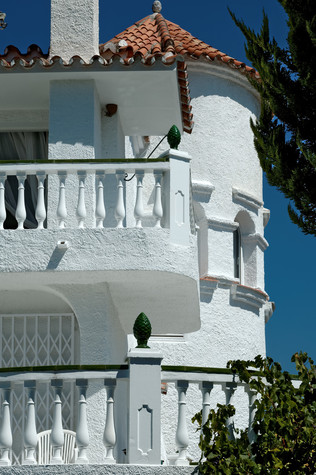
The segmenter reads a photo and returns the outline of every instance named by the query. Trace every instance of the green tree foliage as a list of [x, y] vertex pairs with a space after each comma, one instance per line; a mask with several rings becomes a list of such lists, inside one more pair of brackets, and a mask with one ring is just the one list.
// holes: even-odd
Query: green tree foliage
[[255, 138], [255, 146], [263, 169], [270, 184], [277, 187], [295, 205], [288, 208], [291, 220], [306, 234], [316, 235], [316, 0], [278, 0], [287, 14], [289, 30], [286, 49], [280, 48], [275, 39], [270, 37], [268, 17], [264, 13], [261, 31], [257, 34], [249, 28], [231, 12], [232, 18], [243, 33], [247, 41], [246, 48], [246, 55], [260, 75], [261, 82], [251, 79], [252, 84], [259, 92], [262, 100], [261, 115], [257, 123], [251, 123]]
[[235, 414], [235, 408], [230, 405], [218, 405], [217, 411], [211, 410], [207, 423], [202, 428], [202, 415], [200, 411], [192, 420], [199, 423], [198, 430], [202, 430], [200, 440], [200, 447], [202, 452], [199, 468], [200, 474], [223, 474], [228, 475], [251, 474], [316, 474], [316, 368], [312, 360], [304, 353], [294, 355], [292, 359], [296, 364], [299, 381], [293, 384], [290, 374], [282, 371], [280, 364], [276, 363], [270, 358], [264, 359], [260, 356], [256, 357], [254, 361], [241, 361], [229, 362], [228, 366], [237, 374], [240, 380], [248, 385], [250, 390], [256, 393], [255, 409], [256, 410], [252, 427], [242, 431], [234, 430], [235, 437], [231, 437], [231, 431], [227, 420]]

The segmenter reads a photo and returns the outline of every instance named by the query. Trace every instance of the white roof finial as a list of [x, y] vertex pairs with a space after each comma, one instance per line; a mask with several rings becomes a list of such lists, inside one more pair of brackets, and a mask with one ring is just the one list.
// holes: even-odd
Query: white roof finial
[[160, 1], [156, 0], [153, 3], [152, 7], [152, 11], [155, 13], [160, 13], [161, 9], [162, 11], [162, 6]]

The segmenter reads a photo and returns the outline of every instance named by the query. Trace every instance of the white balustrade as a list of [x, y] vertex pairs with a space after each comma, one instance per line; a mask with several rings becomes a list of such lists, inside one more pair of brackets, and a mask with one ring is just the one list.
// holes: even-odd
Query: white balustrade
[[96, 222], [96, 227], [98, 228], [102, 228], [104, 227], [103, 223], [106, 216], [106, 211], [104, 201], [104, 189], [103, 180], [105, 175], [103, 171], [97, 171], [96, 174], [97, 185], [96, 200], [96, 208], [95, 212]]
[[52, 455], [51, 464], [63, 464], [62, 455], [62, 450], [64, 442], [64, 433], [62, 423], [62, 410], [61, 393], [63, 385], [63, 380], [52, 380], [51, 384], [55, 389], [55, 395], [53, 417], [53, 421], [50, 439], [50, 444], [52, 448]]
[[161, 191], [161, 187], [162, 173], [159, 171], [155, 170], [154, 172], [155, 182], [155, 195], [154, 200], [153, 215], [156, 221], [156, 227], [161, 227], [161, 220], [163, 217], [162, 196]]
[[248, 389], [247, 394], [248, 394], [249, 404], [249, 417], [248, 436], [249, 442], [252, 443], [256, 440], [256, 435], [253, 429], [253, 424], [256, 410], [255, 403], [257, 396], [255, 392]]
[[78, 464], [88, 464], [89, 462], [87, 455], [87, 449], [89, 445], [89, 435], [87, 419], [87, 410], [86, 393], [88, 385], [88, 381], [84, 379], [79, 379], [75, 381], [79, 391], [78, 412], [78, 419], [76, 435], [76, 442], [78, 450], [78, 456], [76, 462]]
[[202, 426], [207, 422], [210, 410], [210, 402], [211, 392], [214, 386], [212, 382], [204, 381], [200, 383], [200, 389], [202, 393]]
[[179, 455], [175, 462], [175, 465], [182, 466], [189, 465], [189, 461], [187, 459], [187, 450], [189, 443], [189, 439], [187, 427], [186, 416], [186, 392], [189, 385], [187, 381], [180, 381], [182, 380], [176, 382], [176, 387], [178, 391], [178, 421], [175, 442], [176, 440], [176, 445], [179, 451]]
[[143, 185], [144, 171], [140, 170], [136, 172], [137, 188], [136, 197], [136, 201], [134, 210], [134, 214], [136, 221], [136, 227], [141, 229], [142, 225], [142, 220], [144, 216], [143, 194]]
[[123, 226], [123, 221], [125, 217], [124, 193], [124, 188], [123, 183], [125, 174], [123, 171], [116, 173], [117, 183], [117, 203], [115, 212], [115, 216], [117, 221], [117, 228], [122, 228]]
[[65, 221], [67, 217], [66, 199], [65, 192], [65, 184], [67, 173], [63, 171], [59, 172], [58, 171], [59, 181], [59, 195], [57, 211], [57, 216], [59, 224], [59, 228], [63, 229], [64, 227], [65, 229]]
[[[227, 382], [229, 383], [225, 383], [225, 390], [224, 388], [226, 399], [226, 405], [232, 404], [232, 400], [234, 393], [237, 388], [237, 384], [233, 382]], [[229, 432], [229, 435], [232, 441], [235, 438], [233, 418], [231, 416], [226, 422], [227, 427]]]
[[36, 381], [25, 381], [24, 386], [28, 391], [28, 398], [26, 414], [26, 420], [24, 434], [24, 438], [25, 458], [23, 462], [24, 465], [33, 465], [37, 464], [35, 454], [37, 443], [36, 419], [35, 414], [35, 410], [34, 397], [36, 385]]
[[6, 174], [4, 173], [0, 173], [0, 229], [3, 229], [3, 225], [6, 218], [5, 198], [5, 188]]
[[87, 211], [86, 213], [85, 198], [85, 184], [86, 172], [84, 171], [78, 171], [79, 187], [78, 199], [78, 203], [77, 207], [76, 214], [78, 221], [78, 227], [80, 228], [84, 228], [84, 224], [86, 217]]
[[11, 425], [10, 406], [10, 399], [11, 383], [1, 383], [0, 388], [2, 388], [3, 396], [2, 410], [0, 426], [0, 447], [1, 453], [0, 462], [0, 466], [10, 466], [11, 464], [10, 454], [13, 440], [12, 435]]
[[42, 171], [37, 173], [38, 187], [37, 204], [35, 214], [36, 219], [38, 223], [38, 225], [37, 229], [43, 229], [44, 227], [44, 222], [46, 218], [45, 198], [44, 193], [45, 191], [44, 187], [44, 183], [46, 175], [44, 171]]
[[18, 223], [18, 229], [23, 229], [24, 227], [24, 222], [26, 218], [25, 196], [25, 189], [24, 184], [26, 176], [25, 173], [19, 173], [17, 174], [18, 184], [18, 195], [16, 211], [15, 216]]
[[116, 380], [111, 380], [105, 379], [104, 384], [106, 388], [107, 394], [107, 403], [106, 420], [103, 438], [103, 441], [106, 451], [105, 463], [110, 464], [116, 463], [113, 452], [116, 444], [116, 435], [114, 419], [114, 393], [116, 385]]

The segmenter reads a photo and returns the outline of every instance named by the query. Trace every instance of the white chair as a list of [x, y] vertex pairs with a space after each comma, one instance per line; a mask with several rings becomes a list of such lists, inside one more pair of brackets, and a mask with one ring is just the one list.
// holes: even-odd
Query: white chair
[[[52, 457], [52, 448], [50, 444], [50, 440], [51, 430], [46, 430], [38, 434], [38, 443], [37, 447], [38, 459], [38, 465], [49, 465]], [[64, 442], [61, 455], [64, 463], [67, 464], [74, 462], [75, 458], [76, 448], [75, 450], [76, 437], [76, 433], [70, 430], [64, 429]]]

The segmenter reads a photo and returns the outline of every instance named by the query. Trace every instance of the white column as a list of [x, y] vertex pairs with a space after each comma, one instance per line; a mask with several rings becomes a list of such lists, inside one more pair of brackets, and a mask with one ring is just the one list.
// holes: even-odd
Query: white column
[[10, 412], [10, 399], [11, 383], [1, 383], [0, 387], [3, 391], [3, 395], [2, 414], [0, 425], [0, 447], [1, 453], [0, 462], [0, 466], [11, 466], [10, 454], [12, 446], [13, 439], [12, 438], [11, 421]]
[[6, 174], [1, 172], [0, 175], [0, 229], [3, 229], [3, 224], [6, 218], [5, 196], [5, 188]]
[[187, 428], [186, 415], [186, 392], [189, 385], [188, 381], [179, 381], [175, 384], [178, 391], [178, 422], [175, 441], [177, 447], [179, 451], [179, 457], [175, 460], [175, 465], [182, 466], [189, 465], [189, 462], [186, 457], [187, 453], [187, 448], [189, 444], [189, 440]]
[[150, 349], [145, 349], [137, 348], [131, 350], [127, 356], [130, 370], [129, 389], [128, 424], [128, 436], [127, 459], [129, 464], [141, 464], [160, 465], [161, 461], [161, 368], [162, 354]]
[[26, 414], [26, 421], [24, 433], [24, 440], [25, 458], [23, 462], [24, 465], [33, 465], [37, 464], [35, 454], [37, 443], [37, 435], [36, 424], [35, 409], [34, 398], [36, 386], [36, 381], [25, 381], [24, 384], [25, 389], [27, 389], [28, 393], [28, 398]]
[[138, 170], [135, 175], [136, 175], [137, 187], [136, 197], [136, 201], [134, 210], [134, 214], [136, 221], [136, 227], [141, 229], [142, 225], [142, 220], [144, 216], [143, 197], [143, 185], [144, 171], [142, 170]]
[[255, 402], [257, 397], [257, 393], [254, 391], [252, 391], [248, 388], [247, 392], [249, 400], [249, 417], [248, 436], [249, 442], [252, 443], [256, 440], [256, 435], [253, 429], [253, 425], [256, 409]]
[[[232, 399], [235, 391], [237, 387], [237, 383], [226, 383], [225, 385], [226, 405], [232, 404]], [[226, 423], [229, 433], [231, 440], [234, 440], [235, 436], [234, 431], [234, 424], [233, 417], [229, 418]]]
[[18, 223], [18, 229], [23, 229], [24, 227], [23, 225], [26, 218], [25, 197], [25, 189], [24, 184], [26, 176], [25, 173], [20, 173], [22, 174], [17, 174], [18, 186], [18, 193], [17, 206], [15, 216]]
[[36, 219], [38, 223], [38, 225], [37, 229], [43, 229], [44, 225], [44, 222], [46, 218], [45, 198], [44, 193], [44, 183], [46, 175], [45, 172], [40, 171], [36, 174], [38, 182], [38, 187], [37, 204], [35, 214]]
[[161, 227], [161, 220], [163, 217], [162, 197], [161, 190], [162, 172], [157, 170], [154, 170], [155, 184], [155, 193], [153, 211], [153, 215], [156, 220], [155, 228], [156, 227]]
[[52, 380], [51, 384], [55, 389], [54, 411], [53, 414], [53, 423], [51, 432], [50, 443], [52, 447], [52, 453], [51, 464], [63, 464], [62, 455], [62, 449], [64, 442], [64, 435], [62, 423], [62, 410], [61, 393], [63, 384], [63, 380]]
[[116, 380], [109, 380], [105, 379], [104, 384], [106, 388], [107, 394], [107, 403], [106, 422], [104, 432], [103, 440], [106, 451], [105, 463], [111, 464], [116, 463], [113, 452], [116, 444], [116, 435], [114, 417], [114, 393], [116, 385]]
[[202, 426], [207, 422], [210, 411], [210, 400], [211, 392], [213, 388], [213, 383], [209, 382], [201, 382], [200, 385], [200, 389], [202, 393]]
[[103, 180], [105, 175], [103, 171], [97, 171], [96, 174], [97, 189], [96, 192], [96, 207], [95, 211], [96, 223], [96, 227], [98, 228], [102, 228], [104, 227], [103, 223], [106, 216], [106, 211], [104, 201], [104, 189]]
[[78, 203], [77, 207], [76, 214], [78, 221], [78, 227], [80, 228], [84, 228], [84, 224], [86, 217], [85, 195], [85, 184], [86, 172], [84, 171], [77, 171], [79, 182]]
[[78, 388], [79, 393], [78, 410], [78, 420], [76, 434], [76, 442], [78, 449], [78, 457], [75, 464], [88, 464], [89, 462], [87, 455], [87, 449], [89, 445], [89, 434], [87, 420], [87, 410], [86, 393], [88, 385], [88, 381], [84, 379], [79, 379], [75, 381]]
[[119, 171], [116, 173], [117, 183], [117, 203], [115, 213], [115, 217], [117, 221], [117, 228], [123, 228], [123, 221], [125, 217], [124, 195], [124, 189], [123, 182], [125, 174], [124, 171]]
[[59, 228], [63, 229], [64, 227], [65, 229], [65, 221], [67, 217], [66, 199], [65, 192], [65, 183], [67, 175], [67, 172], [63, 171], [59, 171], [61, 172], [58, 172], [59, 180], [59, 195], [57, 211], [57, 216], [59, 224]]

